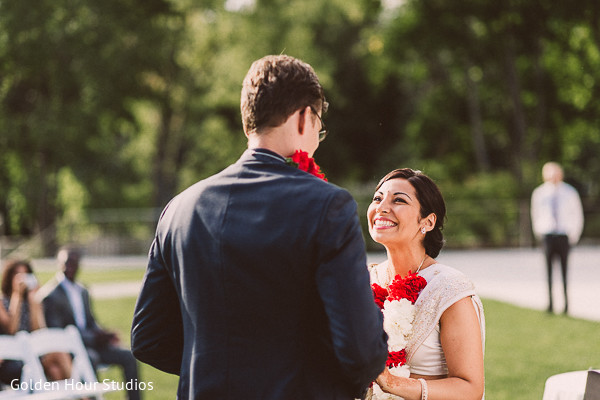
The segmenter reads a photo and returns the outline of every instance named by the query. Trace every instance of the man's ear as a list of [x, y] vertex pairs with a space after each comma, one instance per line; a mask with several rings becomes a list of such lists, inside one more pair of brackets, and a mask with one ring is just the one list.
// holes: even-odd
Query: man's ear
[[309, 107], [308, 106], [303, 109], [299, 110], [298, 111], [298, 131], [300, 135], [304, 134], [306, 127], [308, 124], [308, 120], [306, 119], [310, 117], [308, 111]]

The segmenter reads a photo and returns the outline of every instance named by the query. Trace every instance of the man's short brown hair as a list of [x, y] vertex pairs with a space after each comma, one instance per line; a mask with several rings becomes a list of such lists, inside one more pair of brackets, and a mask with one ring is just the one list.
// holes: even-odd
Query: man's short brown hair
[[322, 111], [326, 111], [326, 102], [324, 101], [323, 90], [313, 69], [310, 65], [290, 56], [279, 55], [277, 56], [266, 56], [254, 62], [250, 68], [244, 80], [241, 95], [241, 111], [244, 130], [247, 134], [253, 132], [260, 133], [260, 129], [278, 126], [285, 122], [289, 116], [299, 109], [310, 106]]

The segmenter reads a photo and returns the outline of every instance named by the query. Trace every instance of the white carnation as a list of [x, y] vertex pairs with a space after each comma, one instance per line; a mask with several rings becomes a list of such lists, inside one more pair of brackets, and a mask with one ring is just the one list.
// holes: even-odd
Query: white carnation
[[410, 377], [410, 368], [406, 365], [402, 366], [392, 367], [389, 370], [391, 374], [397, 377], [401, 377], [408, 378]]
[[408, 342], [405, 337], [404, 335], [392, 335], [388, 334], [388, 351], [391, 352], [396, 352], [406, 348]]
[[412, 324], [415, 314], [415, 307], [408, 299], [401, 299], [399, 300], [390, 301], [386, 300], [384, 303], [383, 313], [384, 317], [384, 329], [389, 336], [388, 343], [388, 347], [389, 351], [400, 351], [406, 347], [408, 337], [412, 331]]

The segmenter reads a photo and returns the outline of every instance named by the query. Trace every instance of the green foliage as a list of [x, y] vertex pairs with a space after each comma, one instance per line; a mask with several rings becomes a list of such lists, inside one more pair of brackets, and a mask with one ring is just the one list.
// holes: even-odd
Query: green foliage
[[[600, 173], [598, 116], [600, 109], [600, 34], [597, 26], [600, 4], [587, 0], [575, 7], [547, 2], [469, 0], [465, 1], [416, 0], [379, 2], [367, 0], [257, 0], [238, 10], [233, 1], [137, 0], [93, 2], [37, 1], [0, 1], [0, 209], [4, 235], [40, 235], [49, 254], [57, 239], [62, 242], [68, 219], [87, 220], [93, 208], [162, 207], [176, 192], [232, 163], [246, 147], [239, 114], [240, 84], [252, 61], [264, 55], [286, 53], [309, 62], [317, 71], [331, 106], [325, 118], [331, 134], [316, 155], [331, 182], [360, 186], [399, 166], [417, 167], [435, 165], [432, 176], [453, 188], [474, 181], [461, 192], [475, 196], [451, 207], [461, 214], [460, 228], [449, 224], [448, 230], [463, 244], [514, 244], [514, 210], [539, 182], [539, 167], [550, 159], [563, 163], [569, 177], [583, 193], [587, 213], [592, 216], [600, 210], [600, 189], [596, 178]], [[509, 214], [493, 227], [485, 228], [480, 216], [460, 211], [474, 206], [473, 200]], [[502, 174], [510, 189], [507, 196], [476, 187]], [[82, 203], [65, 202], [64, 194], [72, 189], [74, 181], [80, 186]], [[600, 232], [586, 228], [586, 235], [598, 237]], [[63, 171], [70, 171], [72, 178], [65, 180]], [[524, 223], [516, 227], [524, 235]]]
[[89, 203], [89, 193], [77, 179], [73, 173], [68, 167], [64, 167], [59, 172], [57, 178], [58, 193], [57, 198], [58, 208], [62, 211], [57, 223], [57, 230], [58, 240], [63, 243], [73, 242], [73, 238], [84, 238], [91, 233], [89, 227], [86, 223], [88, 219], [85, 211]]
[[[33, 6], [26, 2], [0, 2], [0, 31], [6, 39], [0, 68], [2, 79], [0, 118], [7, 152], [0, 160], [4, 164], [12, 159], [19, 161], [27, 180], [25, 185], [31, 193], [27, 197], [27, 223], [21, 223], [19, 218], [8, 226], [8, 233], [16, 234], [37, 231], [43, 234], [49, 229], [55, 231], [58, 214], [59, 171], [67, 166], [90, 193], [90, 207], [119, 204], [122, 200], [114, 197], [114, 189], [137, 178], [129, 174], [128, 161], [120, 156], [121, 147], [136, 133], [135, 119], [129, 109], [130, 99], [143, 99], [151, 94], [140, 77], [144, 72], [158, 68], [161, 62], [160, 53], [153, 53], [151, 44], [159, 46], [169, 34], [155, 25], [157, 17], [170, 14], [168, 2], [155, 0], [150, 2], [123, 1], [91, 2], [38, 2]], [[1, 196], [3, 215], [13, 214], [6, 196]], [[51, 251], [55, 234], [47, 234], [47, 250]]]
[[519, 224], [520, 220], [517, 183], [514, 177], [507, 173], [500, 173], [488, 174], [482, 173], [472, 176], [458, 184], [449, 180], [439, 181], [440, 188], [445, 197], [447, 208], [447, 218], [443, 232], [449, 247], [473, 247], [496, 246], [519, 245]]

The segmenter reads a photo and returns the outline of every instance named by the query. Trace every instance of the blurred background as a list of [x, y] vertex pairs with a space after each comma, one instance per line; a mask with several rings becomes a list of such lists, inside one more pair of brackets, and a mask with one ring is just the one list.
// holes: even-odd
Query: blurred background
[[[364, 215], [378, 179], [398, 166], [421, 169], [438, 183], [446, 199], [449, 214], [445, 229], [448, 250], [441, 254], [453, 265], [466, 267], [484, 296], [488, 332], [486, 350], [486, 391], [490, 399], [525, 400], [541, 398], [548, 375], [599, 366], [598, 313], [587, 312], [597, 309], [598, 256], [600, 229], [600, 2], [594, 0], [571, 2], [544, 0], [51, 0], [0, 0], [0, 258], [32, 257], [41, 283], [50, 279], [56, 269], [55, 252], [59, 245], [75, 241], [86, 249], [82, 281], [91, 287], [100, 320], [108, 327], [116, 327], [127, 345], [133, 307], [145, 265], [145, 259], [161, 209], [177, 192], [235, 162], [246, 147], [239, 111], [241, 83], [252, 61], [268, 54], [289, 54], [312, 64], [321, 80], [330, 108], [324, 119], [330, 133], [315, 155], [330, 182], [349, 189], [357, 201], [371, 255], [382, 249], [369, 239]], [[563, 164], [566, 180], [580, 192], [585, 214], [585, 226], [580, 248], [575, 249], [572, 285], [574, 315], [594, 320], [589, 321], [511, 306], [503, 301], [518, 299], [540, 310], [547, 305], [544, 264], [532, 234], [529, 212], [531, 191], [542, 182], [541, 165], [550, 160]], [[155, 382], [156, 391], [147, 393], [147, 400], [173, 398], [178, 379], [142, 365], [142, 379]], [[100, 374], [120, 380], [119, 370]]]
[[541, 165], [551, 159], [564, 165], [567, 182], [579, 189], [586, 217], [583, 243], [600, 243], [600, 4], [595, 0], [580, 0], [576, 4], [546, 0], [301, 0], [41, 0], [0, 2], [0, 256], [22, 253], [30, 257], [51, 257], [60, 243], [75, 242], [84, 245], [89, 256], [146, 254], [161, 209], [171, 197], [189, 185], [220, 170], [237, 159], [246, 146], [239, 113], [241, 82], [252, 61], [267, 54], [289, 54], [312, 64], [320, 78], [330, 105], [325, 121], [331, 133], [315, 156], [331, 182], [349, 189], [359, 203], [362, 218], [377, 181], [385, 172], [398, 167], [419, 168], [437, 181], [448, 202], [447, 243], [450, 248], [529, 247], [533, 245], [529, 213], [530, 191], [541, 182]]

